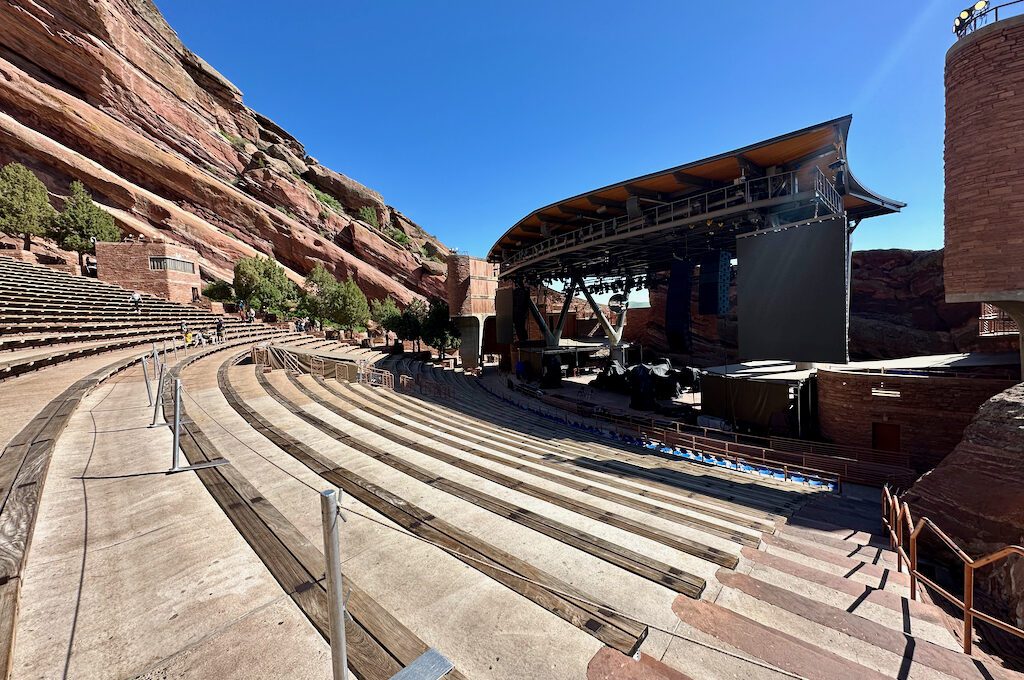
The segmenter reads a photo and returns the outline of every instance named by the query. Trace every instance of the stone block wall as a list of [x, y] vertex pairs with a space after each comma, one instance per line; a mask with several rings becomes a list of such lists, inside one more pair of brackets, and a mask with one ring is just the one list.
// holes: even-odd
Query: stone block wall
[[[1014, 384], [1013, 380], [977, 377], [918, 376], [836, 371], [817, 369], [818, 418], [822, 437], [834, 443], [869, 448], [873, 446], [873, 423], [900, 425], [900, 450], [909, 454], [912, 466], [919, 472], [930, 470], [940, 463], [960, 441], [966, 428], [983, 402]], [[896, 396], [873, 395], [872, 389], [879, 389]]]
[[497, 279], [494, 273], [494, 265], [481, 259], [459, 255], [451, 255], [448, 259], [447, 293], [450, 313], [452, 317], [475, 315], [495, 315], [494, 299], [497, 288]]
[[1024, 74], [1024, 15], [987, 25], [955, 43], [947, 52], [945, 74], [946, 98], [945, 159], [945, 276], [946, 298], [951, 302], [973, 301], [1024, 300], [1024, 180]]
[[[171, 243], [127, 241], [128, 242], [96, 243], [97, 274], [100, 280], [131, 290], [136, 290], [179, 303], [190, 304], [196, 294], [201, 294], [202, 286], [197, 252], [189, 248]], [[169, 258], [193, 264], [193, 273], [168, 269], [151, 269], [151, 258]]]

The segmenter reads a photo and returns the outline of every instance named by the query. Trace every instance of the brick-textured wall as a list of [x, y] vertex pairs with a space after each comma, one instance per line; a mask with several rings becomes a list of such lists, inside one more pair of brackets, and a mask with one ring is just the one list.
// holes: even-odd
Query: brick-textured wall
[[945, 288], [949, 301], [1000, 299], [985, 293], [1017, 290], [1024, 297], [1024, 103], [1024, 15], [988, 25], [953, 45], [946, 55], [945, 204]]
[[[202, 290], [197, 251], [174, 244], [154, 242], [113, 242], [96, 244], [97, 273], [100, 280], [132, 290], [136, 290], [179, 303], [188, 304], [193, 300], [192, 289]], [[150, 270], [149, 257], [174, 257], [192, 262], [195, 266], [195, 274], [169, 270]]]
[[491, 315], [495, 314], [494, 299], [497, 288], [497, 279], [494, 274], [494, 265], [483, 260], [466, 256], [452, 255], [448, 257], [448, 269], [447, 288], [449, 309], [452, 317], [478, 314]]
[[[872, 422], [900, 424], [901, 450], [910, 454], [912, 464], [920, 473], [933, 468], [957, 445], [980, 405], [994, 395], [1012, 386], [1016, 381], [985, 378], [920, 377], [820, 370], [817, 374], [819, 424], [822, 435], [833, 443], [865, 447], [872, 447]], [[872, 396], [872, 387], [900, 391], [900, 397]]]

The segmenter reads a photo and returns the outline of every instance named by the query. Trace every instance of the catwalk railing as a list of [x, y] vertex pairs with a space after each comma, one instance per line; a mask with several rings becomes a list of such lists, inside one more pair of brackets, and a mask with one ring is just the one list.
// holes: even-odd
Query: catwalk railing
[[[972, 558], [929, 518], [921, 517], [914, 524], [908, 503], [902, 501], [885, 486], [882, 491], [882, 518], [889, 534], [890, 544], [897, 554], [897, 570], [902, 573], [905, 564], [910, 576], [911, 600], [917, 599], [918, 584], [923, 583], [963, 613], [963, 649], [966, 654], [972, 654], [973, 638], [973, 625], [976, 618], [1024, 640], [1024, 629], [980, 611], [974, 605], [975, 583], [975, 571], [1013, 557], [1024, 558], [1024, 546], [1010, 545], [978, 558]], [[947, 548], [963, 564], [963, 595], [961, 599], [918, 570], [920, 536], [926, 532], [930, 533]]]
[[643, 230], [659, 225], [688, 220], [698, 220], [720, 212], [747, 206], [752, 204], [796, 195], [799, 191], [798, 171], [790, 171], [768, 176], [751, 179], [653, 207], [644, 211], [638, 216], [619, 216], [546, 239], [513, 255], [501, 263], [501, 271], [507, 271], [535, 258], [550, 256], [564, 250]]

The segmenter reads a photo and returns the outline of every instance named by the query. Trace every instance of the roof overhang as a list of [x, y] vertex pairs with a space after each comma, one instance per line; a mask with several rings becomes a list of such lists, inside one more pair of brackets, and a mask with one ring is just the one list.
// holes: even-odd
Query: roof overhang
[[626, 218], [634, 211], [677, 201], [687, 197], [731, 186], [742, 179], [786, 172], [808, 171], [815, 168], [828, 173], [830, 165], [846, 168], [846, 193], [842, 197], [842, 208], [852, 220], [898, 212], [905, 204], [871, 192], [856, 179], [849, 170], [846, 154], [846, 144], [852, 116], [845, 116], [711, 157], [626, 180], [565, 199], [533, 211], [510, 228], [492, 247], [487, 258], [490, 262], [501, 262], [521, 251], [553, 237], [564, 235], [617, 217]]

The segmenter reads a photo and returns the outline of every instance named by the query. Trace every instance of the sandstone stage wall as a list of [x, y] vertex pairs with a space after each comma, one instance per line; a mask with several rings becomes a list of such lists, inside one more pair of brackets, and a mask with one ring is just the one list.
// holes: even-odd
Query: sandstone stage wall
[[[822, 436], [833, 443], [869, 448], [877, 445], [873, 440], [873, 424], [898, 425], [900, 430], [900, 450], [910, 454], [911, 464], [918, 472], [924, 472], [938, 465], [956, 446], [981, 404], [996, 394], [1012, 386], [1015, 381], [989, 378], [932, 376], [926, 377], [871, 373], [833, 371], [818, 369], [817, 374], [818, 418]], [[878, 388], [889, 394], [899, 392], [899, 397], [873, 395], [872, 390]]]

